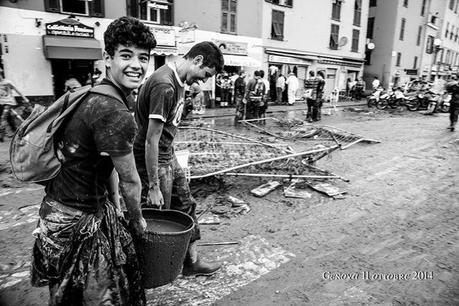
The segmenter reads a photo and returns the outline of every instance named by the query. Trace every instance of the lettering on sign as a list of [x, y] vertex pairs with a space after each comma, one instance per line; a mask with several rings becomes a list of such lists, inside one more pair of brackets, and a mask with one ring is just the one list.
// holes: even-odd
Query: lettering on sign
[[77, 37], [94, 38], [94, 28], [85, 25], [77, 21], [68, 18], [66, 19], [51, 23], [47, 23], [45, 27], [46, 29], [46, 35], [63, 36]]

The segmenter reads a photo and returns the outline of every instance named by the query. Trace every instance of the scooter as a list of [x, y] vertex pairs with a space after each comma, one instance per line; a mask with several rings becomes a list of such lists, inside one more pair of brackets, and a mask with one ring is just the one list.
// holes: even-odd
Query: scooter
[[437, 107], [438, 110], [444, 113], [448, 113], [449, 111], [451, 99], [452, 97], [450, 93], [445, 93], [442, 97], [440, 103], [439, 101], [439, 105]]
[[380, 87], [373, 91], [373, 92], [367, 99], [367, 106], [370, 108], [377, 105], [380, 99], [381, 95], [382, 92], [383, 94], [384, 89], [381, 87]]

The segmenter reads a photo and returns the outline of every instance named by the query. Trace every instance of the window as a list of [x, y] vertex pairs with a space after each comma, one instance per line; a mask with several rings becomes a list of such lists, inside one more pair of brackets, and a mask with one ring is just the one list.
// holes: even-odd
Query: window
[[426, 53], [428, 54], [432, 54], [433, 52], [433, 45], [434, 37], [430, 35], [427, 36], [426, 47]]
[[52, 12], [69, 14], [82, 15], [97, 17], [104, 17], [104, 0], [83, 1], [75, 0], [44, 0], [46, 12]]
[[421, 16], [424, 16], [425, 14], [426, 0], [422, 0], [421, 12]]
[[332, 5], [332, 19], [338, 21], [340, 20], [341, 10], [342, 2], [340, 1], [334, 1]]
[[406, 19], [404, 18], [402, 18], [401, 22], [401, 26], [400, 31], [399, 40], [403, 40], [402, 41], [404, 40], [404, 35], [405, 29]]
[[450, 0], [449, 3], [449, 8], [450, 10], [454, 10], [454, 7], [456, 0]]
[[127, 0], [127, 12], [129, 16], [135, 17], [139, 19], [147, 21], [152, 23], [164, 25], [173, 25], [173, 0], [144, 1], [134, 0]]
[[377, 0], [370, 0], [370, 7], [376, 7], [377, 5]]
[[448, 36], [449, 32], [449, 23], [448, 21], [446, 25], [445, 38], [449, 37]]
[[458, 40], [458, 32], [459, 28], [457, 26], [454, 39], [455, 42], [459, 41]]
[[452, 25], [451, 28], [450, 34], [450, 38], [452, 41], [454, 34], [454, 25]]
[[401, 56], [402, 56], [401, 52], [397, 52], [396, 62], [396, 66], [399, 67], [400, 67], [401, 61]]
[[222, 3], [221, 27], [221, 31], [225, 33], [236, 33], [236, 27], [237, 5], [237, 0], [222, 0], [221, 5]]
[[373, 39], [374, 28], [375, 18], [376, 17], [369, 17], [367, 21], [367, 38], [372, 39]]
[[282, 11], [273, 10], [272, 13], [272, 21], [271, 34], [271, 38], [277, 40], [283, 40], [284, 38], [284, 12]]
[[455, 6], [454, 13], [457, 13], [458, 10], [459, 0], [457, 0]]
[[422, 30], [422, 26], [420, 26], [418, 27], [418, 31], [416, 45], [419, 46], [421, 42]]
[[337, 50], [338, 48], [339, 30], [339, 25], [333, 24], [331, 24], [331, 30], [329, 46], [330, 49]]
[[361, 16], [362, 0], [355, 0], [354, 7], [354, 19], [353, 24], [356, 26], [360, 26], [361, 22]]
[[406, 7], [408, 7], [408, 0], [404, 0], [403, 2], [403, 6]]
[[417, 69], [417, 65], [418, 57], [416, 56], [415, 55], [413, 65], [413, 69]]
[[351, 51], [354, 52], [358, 52], [359, 48], [360, 38], [360, 30], [353, 30], [352, 35], [352, 40]]

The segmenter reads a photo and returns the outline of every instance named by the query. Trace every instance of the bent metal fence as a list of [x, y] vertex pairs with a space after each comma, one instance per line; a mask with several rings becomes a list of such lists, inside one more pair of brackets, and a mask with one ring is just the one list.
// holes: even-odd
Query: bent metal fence
[[307, 148], [312, 147], [323, 146], [329, 148], [338, 145], [343, 150], [351, 146], [360, 142], [373, 143], [379, 143], [379, 141], [371, 139], [331, 126], [325, 125], [321, 126], [317, 125], [303, 125], [303, 122], [298, 120], [280, 120], [276, 118], [263, 118], [261, 119], [240, 120], [245, 126], [258, 132], [261, 133], [285, 140], [302, 142], [307, 145]]
[[292, 175], [302, 175], [302, 173], [295, 174], [295, 161], [300, 163], [304, 160], [308, 164], [310, 164], [339, 148], [338, 144], [332, 147], [325, 147], [321, 146], [317, 148], [296, 153], [288, 147], [265, 143], [260, 141], [222, 131], [208, 128], [196, 127], [181, 127], [176, 138], [175, 145], [176, 152], [187, 151], [188, 161], [189, 179], [195, 179], [224, 174], [230, 172], [240, 171], [240, 169], [249, 168], [248, 173], [257, 173], [249, 170], [254, 168], [267, 170], [271, 167], [276, 164], [284, 165], [284, 170], [287, 169], [286, 165], [291, 164]]

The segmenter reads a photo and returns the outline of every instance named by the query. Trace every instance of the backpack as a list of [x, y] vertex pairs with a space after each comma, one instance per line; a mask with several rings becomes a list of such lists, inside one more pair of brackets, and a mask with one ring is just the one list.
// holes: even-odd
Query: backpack
[[30, 116], [23, 122], [14, 135], [11, 141], [9, 153], [12, 172], [17, 179], [22, 181], [38, 183], [44, 183], [55, 177], [59, 172], [64, 159], [58, 143], [60, 139], [63, 128], [79, 105], [90, 93], [94, 93], [114, 98], [120, 101], [123, 101], [116, 89], [112, 85], [105, 85], [87, 86], [82, 87], [73, 92], [68, 92], [55, 101], [52, 105], [47, 108], [40, 105], [36, 104]]

